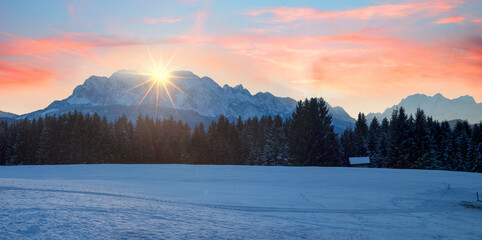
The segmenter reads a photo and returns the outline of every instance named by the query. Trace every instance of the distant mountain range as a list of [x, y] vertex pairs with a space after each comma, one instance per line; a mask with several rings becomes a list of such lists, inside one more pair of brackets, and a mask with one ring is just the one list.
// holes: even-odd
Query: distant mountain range
[[461, 120], [466, 120], [470, 123], [479, 123], [482, 119], [482, 103], [477, 103], [473, 97], [467, 95], [459, 97], [455, 99], [450, 99], [446, 98], [439, 93], [438, 93], [433, 96], [429, 96], [422, 94], [411, 95], [404, 99], [398, 104], [386, 109], [383, 113], [371, 113], [367, 115], [367, 120], [370, 121], [375, 117], [379, 120], [385, 118], [390, 119], [393, 110], [402, 107], [404, 108], [407, 114], [415, 114], [417, 108], [422, 109], [426, 115], [430, 116], [434, 119], [440, 121], [448, 121], [460, 119]]
[[[176, 119], [180, 119], [192, 125], [202, 122], [208, 124], [222, 115], [233, 120], [241, 116], [244, 120], [250, 117], [268, 115], [279, 115], [287, 119], [294, 111], [297, 101], [291, 98], [277, 97], [268, 92], [253, 95], [241, 85], [234, 87], [226, 85], [222, 87], [209, 77], [199, 77], [189, 71], [177, 71], [172, 73], [170, 81], [182, 91], [177, 90], [172, 86], [167, 86], [175, 108], [174, 108], [168, 95], [164, 89], [159, 90], [157, 117], [163, 119], [171, 116]], [[151, 84], [149, 83], [134, 88], [149, 79], [149, 76], [140, 75], [136, 72], [123, 70], [115, 73], [110, 78], [104, 77], [92, 76], [83, 83], [75, 88], [72, 95], [62, 101], [55, 101], [44, 109], [23, 115], [16, 118], [36, 118], [47, 115], [57, 115], [74, 111], [91, 114], [95, 112], [113, 121], [124, 114], [133, 121], [139, 114], [147, 114], [152, 117], [156, 116], [156, 103], [157, 95], [154, 89], [146, 96], [142, 104], [138, 106]], [[329, 110], [332, 115], [335, 131], [339, 133], [354, 124], [355, 120], [351, 117], [340, 107], [333, 107], [329, 106]]]

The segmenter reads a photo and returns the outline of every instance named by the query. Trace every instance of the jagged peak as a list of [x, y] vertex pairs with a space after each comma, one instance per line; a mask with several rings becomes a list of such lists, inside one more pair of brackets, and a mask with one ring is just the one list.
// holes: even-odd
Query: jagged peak
[[226, 83], [223, 87], [224, 90], [232, 91], [234, 92], [238, 92], [242, 93], [246, 95], [251, 95], [251, 94], [248, 89], [245, 89], [242, 84], [240, 84], [234, 87], [232, 87], [227, 84]]

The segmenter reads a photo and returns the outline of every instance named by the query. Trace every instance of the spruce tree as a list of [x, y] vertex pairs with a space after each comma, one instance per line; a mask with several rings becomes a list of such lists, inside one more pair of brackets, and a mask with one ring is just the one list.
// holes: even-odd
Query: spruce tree
[[368, 128], [366, 118], [364, 114], [359, 112], [357, 120], [355, 124], [355, 128], [354, 130], [355, 136], [356, 148], [355, 152], [356, 156], [366, 156], [368, 155], [367, 142], [366, 144], [368, 133]]
[[323, 99], [312, 98], [312, 99], [298, 102], [297, 106], [290, 120], [290, 125], [288, 134], [290, 154], [293, 161], [293, 165], [314, 166], [331, 166], [340, 165], [339, 158], [339, 145], [337, 136], [334, 132], [331, 120], [331, 115], [329, 114], [327, 105]]
[[367, 147], [369, 154], [371, 165], [375, 167], [381, 167], [383, 160], [381, 152], [380, 140], [381, 136], [381, 131], [379, 123], [377, 119], [378, 118], [373, 118], [373, 120], [371, 121], [367, 136]]

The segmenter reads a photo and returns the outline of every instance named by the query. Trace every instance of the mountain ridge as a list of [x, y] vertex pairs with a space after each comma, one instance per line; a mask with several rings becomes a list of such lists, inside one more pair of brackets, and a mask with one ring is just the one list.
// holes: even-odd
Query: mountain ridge
[[417, 93], [417, 94], [410, 95], [403, 99], [399, 103], [388, 108], [382, 113], [371, 113], [367, 114], [367, 120], [370, 121], [375, 117], [380, 120], [384, 118], [390, 119], [393, 110], [398, 108], [403, 107], [408, 115], [413, 114], [413, 116], [418, 108], [422, 109], [427, 116], [431, 116], [434, 120], [443, 121], [449, 121], [457, 119], [461, 119], [469, 121], [469, 123], [477, 123], [482, 121], [482, 103], [477, 103], [473, 97], [468, 95], [461, 96], [453, 99], [449, 99], [445, 97], [440, 93], [438, 93], [432, 96]]
[[[233, 87], [226, 84], [222, 87], [209, 77], [200, 77], [189, 71], [178, 71], [171, 73], [170, 81], [182, 91], [177, 90], [175, 86], [168, 86], [169, 94], [162, 87], [157, 97], [157, 89], [145, 95], [150, 87], [151, 82], [143, 83], [150, 78], [131, 70], [121, 70], [114, 73], [110, 77], [92, 76], [86, 79], [83, 84], [77, 86], [71, 95], [65, 99], [53, 102], [46, 108], [20, 116], [20, 118], [38, 118], [46, 115], [61, 114], [76, 111], [84, 113], [97, 113], [112, 120], [124, 114], [134, 121], [138, 114], [153, 116], [160, 118], [167, 118], [171, 116], [178, 120], [182, 120], [192, 125], [202, 122], [208, 124], [222, 115], [233, 120], [240, 116], [245, 120], [250, 117], [268, 115], [279, 115], [284, 118], [290, 117], [296, 106], [297, 101], [288, 97], [277, 97], [269, 92], [259, 92], [253, 95], [240, 84]], [[333, 117], [333, 123], [336, 132], [341, 133], [348, 127], [352, 127], [355, 121], [340, 107], [332, 107], [328, 104], [329, 110]], [[156, 102], [159, 103], [156, 111]]]
[[19, 115], [12, 113], [4, 111], [1, 111], [0, 109], [0, 118], [14, 118], [19, 116]]

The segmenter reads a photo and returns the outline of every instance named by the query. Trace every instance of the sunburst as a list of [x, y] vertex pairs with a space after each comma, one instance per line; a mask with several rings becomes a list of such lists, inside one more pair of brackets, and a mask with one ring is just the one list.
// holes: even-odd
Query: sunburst
[[140, 75], [148, 76], [147, 80], [129, 89], [128, 91], [132, 90], [145, 85], [149, 84], [149, 86], [135, 110], [137, 110], [152, 90], [156, 91], [156, 118], [157, 118], [159, 98], [160, 91], [164, 90], [168, 97], [177, 114], [177, 110], [169, 89], [171, 87], [179, 91], [187, 96], [189, 96], [171, 81], [172, 79], [181, 77], [173, 75], [172, 76], [172, 72], [179, 69], [180, 67], [173, 68], [169, 68], [171, 62], [175, 55], [175, 53], [171, 55], [169, 59], [163, 64], [162, 54], [160, 54], [159, 61], [157, 64], [153, 57], [151, 53], [147, 47], [146, 49], [148, 54], [152, 65], [150, 66], [142, 62], [140, 62], [149, 72], [134, 73]]

